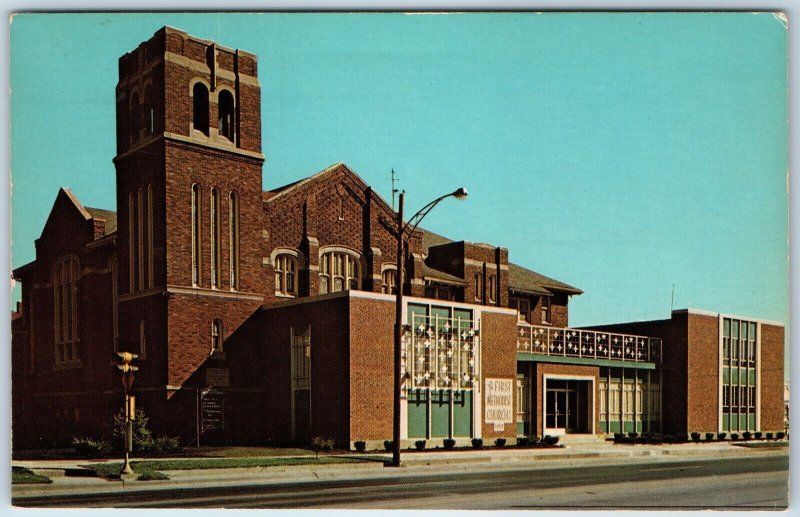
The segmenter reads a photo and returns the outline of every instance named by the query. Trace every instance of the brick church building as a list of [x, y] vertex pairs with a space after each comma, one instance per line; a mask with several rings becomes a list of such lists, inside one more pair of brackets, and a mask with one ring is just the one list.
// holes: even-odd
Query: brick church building
[[[406, 440], [454, 438], [458, 441], [552, 434], [602, 435], [615, 432], [691, 432], [783, 429], [783, 326], [779, 323], [690, 310], [673, 312], [667, 320], [582, 329], [569, 327], [568, 301], [582, 290], [510, 262], [507, 248], [459, 241], [419, 229], [411, 237], [407, 256], [396, 257], [396, 212], [343, 162], [275, 190], [263, 191], [260, 89], [256, 56], [165, 27], [120, 60], [116, 95], [116, 211], [84, 206], [70, 189], [61, 188], [36, 246], [36, 259], [12, 272], [22, 284], [22, 301], [12, 320], [12, 419], [14, 448], [48, 446], [69, 441], [72, 436], [110, 436], [113, 417], [122, 405], [122, 389], [112, 356], [116, 350], [139, 354], [133, 392], [157, 433], [181, 436], [183, 443], [212, 442], [267, 444], [305, 443], [313, 436], [330, 436], [345, 448], [362, 439], [375, 448], [392, 435], [392, 359], [395, 289], [404, 289], [402, 437]], [[406, 269], [404, 285], [396, 285], [398, 262]]]

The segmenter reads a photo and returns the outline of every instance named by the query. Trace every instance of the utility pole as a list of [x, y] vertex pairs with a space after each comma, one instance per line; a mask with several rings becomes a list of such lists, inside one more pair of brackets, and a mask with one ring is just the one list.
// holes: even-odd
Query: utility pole
[[391, 183], [392, 205], [392, 210], [396, 209], [395, 208], [395, 196], [398, 192], [398, 189], [396, 188], [396, 184], [399, 180], [399, 178], [395, 176], [395, 173], [393, 169], [391, 171]]

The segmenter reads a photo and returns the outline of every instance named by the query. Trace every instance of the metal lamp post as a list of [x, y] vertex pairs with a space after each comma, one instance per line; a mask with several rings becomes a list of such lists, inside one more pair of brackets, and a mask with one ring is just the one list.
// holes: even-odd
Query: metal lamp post
[[400, 192], [396, 234], [397, 244], [396, 304], [395, 309], [394, 340], [394, 373], [393, 406], [393, 454], [391, 466], [400, 467], [401, 417], [401, 393], [403, 382], [401, 367], [401, 357], [402, 353], [401, 344], [403, 295], [404, 277], [403, 273], [404, 253], [407, 242], [406, 231], [410, 228], [409, 237], [425, 216], [440, 202], [450, 196], [460, 200], [465, 199], [469, 193], [462, 187], [453, 192], [442, 196], [430, 202], [421, 209], [404, 224], [403, 216], [404, 208], [404, 192]]
[[138, 371], [138, 367], [129, 364], [134, 360], [138, 358], [138, 355], [128, 352], [119, 352], [115, 354], [120, 363], [115, 366], [121, 371], [125, 397], [125, 424], [124, 463], [120, 472], [120, 477], [129, 477], [135, 474], [129, 463], [129, 455], [132, 450], [132, 423], [135, 416], [132, 412], [133, 410], [133, 398], [130, 394], [130, 389], [134, 380], [134, 372]]

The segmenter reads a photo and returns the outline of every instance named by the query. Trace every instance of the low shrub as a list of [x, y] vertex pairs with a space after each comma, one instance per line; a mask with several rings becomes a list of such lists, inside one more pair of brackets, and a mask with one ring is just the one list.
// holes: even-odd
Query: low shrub
[[758, 431], [760, 432], [755, 432], [753, 436], [754, 436], [755, 439], [761, 439], [763, 435], [762, 432]]
[[707, 432], [706, 434], [705, 432], [705, 437], [706, 441], [710, 442], [714, 440], [715, 434], [711, 432]]
[[72, 441], [72, 445], [77, 455], [86, 458], [95, 458], [109, 455], [111, 452], [111, 445], [107, 442], [103, 440], [95, 440], [88, 438], [80, 438], [74, 437]]
[[472, 447], [476, 449], [480, 449], [483, 445], [483, 443], [482, 439], [478, 438], [473, 438], [471, 441]]
[[557, 436], [548, 435], [542, 438], [542, 442], [548, 445], [552, 446], [557, 444], [559, 440], [559, 438], [561, 437]]
[[415, 442], [415, 446], [417, 450], [424, 450], [426, 446], [426, 440], [418, 440], [416, 441]]
[[723, 441], [721, 440], [725, 440], [727, 433], [723, 432], [719, 432], [717, 436], [718, 440]]
[[501, 448], [505, 446], [506, 444], [506, 439], [504, 438], [498, 438], [496, 439], [495, 439], [494, 443], [496, 447]]
[[447, 438], [443, 440], [443, 446], [445, 450], [450, 450], [454, 449], [455, 445], [455, 440], [453, 439]]
[[734, 441], [739, 439], [739, 434], [737, 433], [731, 433], [731, 440], [735, 440]]
[[146, 451], [156, 454], [171, 453], [180, 449], [179, 437], [159, 436], [153, 440], [150, 450]]
[[676, 442], [687, 442], [689, 439], [689, 435], [685, 433], [682, 433], [676, 436]]
[[767, 432], [766, 435], [766, 439], [768, 440], [772, 440], [774, 436], [772, 432]]
[[628, 435], [628, 437], [635, 440], [639, 435], [639, 433], [635, 432], [629, 432]]
[[752, 433], [748, 431], [745, 431], [742, 435], [744, 440], [750, 440], [752, 437]]
[[691, 435], [692, 440], [696, 442], [700, 441], [700, 436], [701, 436], [699, 432], [692, 432]]
[[361, 441], [355, 441], [354, 443], [354, 447], [357, 452], [362, 453], [366, 451], [366, 443], [367, 442], [359, 440]]
[[778, 440], [779, 439], [783, 439], [786, 437], [786, 433], [784, 432], [777, 432], [776, 436]]
[[393, 451], [393, 441], [387, 440], [386, 439], [383, 443], [384, 447], [387, 452], [389, 452]]
[[542, 442], [542, 438], [534, 435], [529, 437], [529, 441], [530, 445], [536, 446]]
[[332, 451], [334, 444], [334, 439], [320, 436], [314, 436], [311, 441], [311, 449], [315, 451], [317, 458], [320, 451]]
[[614, 433], [614, 439], [615, 441], [619, 441], [623, 439], [626, 436], [622, 433]]
[[530, 445], [530, 438], [526, 437], [522, 436], [524, 437], [519, 437], [516, 442], [516, 446], [521, 447], [526, 447]]

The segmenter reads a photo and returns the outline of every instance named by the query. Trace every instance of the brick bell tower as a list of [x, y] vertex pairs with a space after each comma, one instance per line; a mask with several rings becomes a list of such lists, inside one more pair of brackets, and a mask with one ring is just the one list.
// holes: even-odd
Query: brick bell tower
[[197, 389], [213, 386], [225, 387], [227, 380], [224, 340], [264, 302], [264, 274], [260, 265], [262, 166], [259, 86], [255, 54], [229, 49], [166, 26], [133, 51], [119, 58], [119, 80], [116, 90], [117, 152], [115, 157], [118, 217], [118, 349], [140, 353], [140, 370], [133, 388], [156, 429], [190, 436], [194, 428]]

